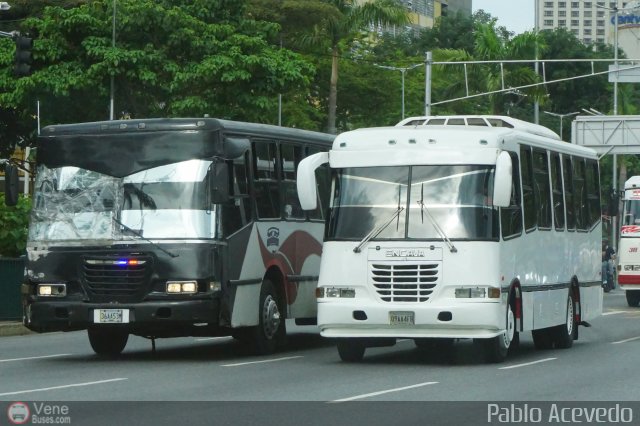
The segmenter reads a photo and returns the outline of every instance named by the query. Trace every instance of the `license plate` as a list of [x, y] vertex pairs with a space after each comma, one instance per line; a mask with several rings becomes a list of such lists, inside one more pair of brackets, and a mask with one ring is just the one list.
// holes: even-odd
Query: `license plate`
[[389, 315], [390, 325], [414, 325], [414, 312], [408, 311], [398, 311], [396, 312], [390, 312]]
[[95, 309], [94, 312], [94, 323], [129, 323], [129, 309]]

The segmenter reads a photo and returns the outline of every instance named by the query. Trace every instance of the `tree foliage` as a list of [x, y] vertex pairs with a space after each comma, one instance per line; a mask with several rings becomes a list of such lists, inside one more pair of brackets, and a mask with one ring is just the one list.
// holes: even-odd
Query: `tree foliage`
[[[248, 19], [245, 13], [243, 1], [117, 0], [115, 48], [112, 44], [112, 0], [95, 0], [70, 8], [51, 6], [43, 8], [40, 16], [31, 16], [22, 23], [20, 30], [34, 37], [32, 76], [16, 79], [11, 73], [13, 58], [13, 41], [6, 38], [0, 40], [0, 109], [4, 115], [14, 116], [28, 128], [35, 129], [33, 117], [39, 100], [42, 124], [101, 120], [109, 118], [110, 82], [114, 81], [116, 119], [124, 112], [136, 117], [167, 116], [201, 116], [205, 114], [225, 118], [274, 123], [277, 119], [278, 94], [294, 93], [291, 97], [304, 98], [314, 71], [313, 66], [300, 55], [273, 43], [279, 30], [279, 24]], [[5, 147], [20, 138], [33, 139], [34, 132], [21, 129], [19, 133], [2, 133], [2, 140]]]

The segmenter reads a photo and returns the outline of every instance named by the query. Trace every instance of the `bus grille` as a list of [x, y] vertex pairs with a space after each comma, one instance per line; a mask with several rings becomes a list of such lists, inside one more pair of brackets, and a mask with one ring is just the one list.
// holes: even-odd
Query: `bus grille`
[[426, 302], [430, 297], [439, 279], [439, 264], [435, 263], [415, 264], [398, 263], [388, 264], [381, 264], [373, 263], [371, 266], [371, 277], [372, 283], [382, 301], [387, 302]]
[[136, 263], [128, 263], [122, 264], [122, 258], [111, 256], [105, 256], [103, 257], [97, 257], [85, 258], [83, 262], [83, 278], [90, 292], [96, 295], [125, 296], [136, 295], [148, 280], [152, 264], [151, 258], [147, 256], [135, 256]]

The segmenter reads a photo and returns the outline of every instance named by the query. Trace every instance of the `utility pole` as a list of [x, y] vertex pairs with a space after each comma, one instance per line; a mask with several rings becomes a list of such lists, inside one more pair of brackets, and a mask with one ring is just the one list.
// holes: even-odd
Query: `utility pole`
[[[114, 120], [114, 103], [115, 81], [114, 76], [112, 73], [110, 80], [110, 120]], [[113, 0], [113, 5], [112, 28], [112, 48], [115, 49], [116, 27], [116, 0]]]
[[558, 117], [560, 120], [560, 133], [561, 141], [563, 138], [563, 120], [564, 118], [580, 114], [580, 112], [574, 112], [563, 114], [556, 113], [547, 111], [543, 111], [543, 113], [553, 116]]
[[432, 64], [433, 60], [431, 51], [426, 52], [425, 67], [425, 116], [431, 116], [431, 88], [432, 78], [431, 74], [432, 70]]
[[401, 82], [402, 86], [401, 95], [401, 116], [403, 120], [405, 117], [405, 75], [406, 71], [410, 70], [422, 65], [420, 62], [419, 64], [415, 64], [408, 67], [398, 67], [388, 66], [375, 64], [373, 65], [379, 68], [386, 69], [394, 71], [401, 71]]

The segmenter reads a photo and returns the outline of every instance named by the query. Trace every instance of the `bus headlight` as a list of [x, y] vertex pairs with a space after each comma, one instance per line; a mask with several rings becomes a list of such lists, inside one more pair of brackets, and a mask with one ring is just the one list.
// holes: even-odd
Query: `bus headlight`
[[37, 295], [45, 297], [62, 297], [66, 296], [66, 284], [39, 284], [37, 287]]
[[197, 292], [197, 281], [168, 281], [166, 288], [166, 292], [172, 294], [192, 294]]
[[316, 288], [316, 298], [355, 298], [355, 288], [323, 287]]
[[455, 298], [478, 298], [482, 299], [487, 298], [500, 298], [500, 288], [494, 287], [461, 287], [455, 289]]

